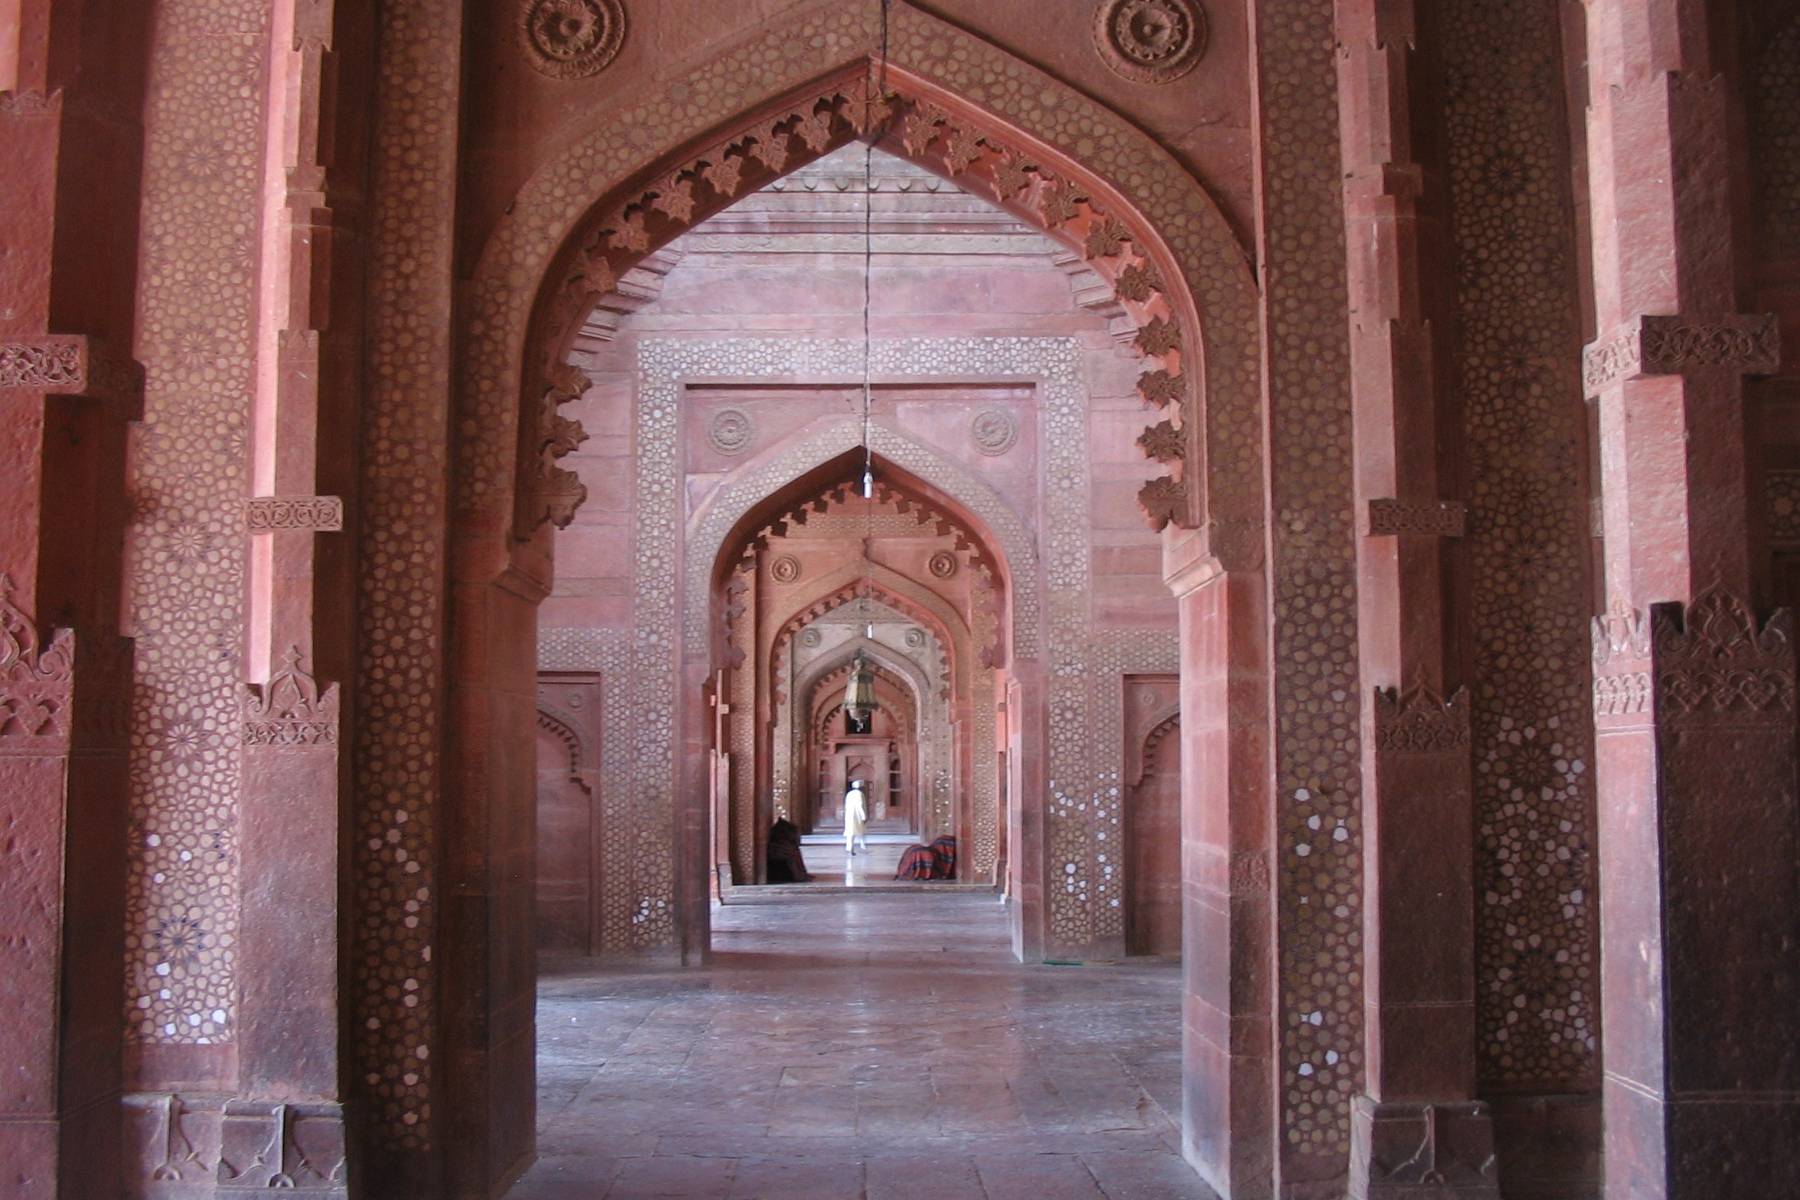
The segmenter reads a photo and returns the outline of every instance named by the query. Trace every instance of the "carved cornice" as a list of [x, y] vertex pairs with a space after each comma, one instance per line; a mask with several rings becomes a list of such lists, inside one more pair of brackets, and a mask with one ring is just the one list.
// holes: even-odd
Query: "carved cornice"
[[341, 498], [329, 496], [268, 496], [250, 498], [246, 503], [246, 526], [252, 534], [294, 531], [328, 532], [341, 531], [343, 527], [343, 504]]
[[245, 746], [295, 749], [336, 746], [338, 740], [339, 688], [335, 683], [321, 691], [316, 679], [301, 667], [302, 654], [297, 646], [291, 646], [283, 658], [283, 668], [265, 685], [247, 684], [244, 712], [244, 742]]
[[19, 389], [51, 394], [88, 396], [108, 400], [134, 400], [143, 392], [142, 368], [134, 361], [114, 352], [102, 339], [78, 335], [49, 334], [31, 338], [0, 341], [0, 389]]
[[1727, 315], [1700, 320], [1668, 315], [1640, 315], [1611, 336], [1588, 346], [1584, 353], [1584, 384], [1591, 397], [1616, 381], [1647, 376], [1683, 374], [1694, 370], [1727, 367], [1745, 374], [1770, 374], [1778, 368], [1780, 357], [1778, 322], [1773, 314]]
[[1404, 754], [1466, 753], [1471, 743], [1470, 701], [1466, 688], [1460, 688], [1447, 699], [1421, 682], [1403, 692], [1379, 688], [1374, 691], [1375, 738], [1377, 751]]
[[1467, 506], [1459, 501], [1441, 501], [1425, 503], [1415, 503], [1383, 498], [1370, 500], [1368, 504], [1368, 536], [1389, 536], [1409, 534], [1443, 537], [1462, 537], [1465, 531]]

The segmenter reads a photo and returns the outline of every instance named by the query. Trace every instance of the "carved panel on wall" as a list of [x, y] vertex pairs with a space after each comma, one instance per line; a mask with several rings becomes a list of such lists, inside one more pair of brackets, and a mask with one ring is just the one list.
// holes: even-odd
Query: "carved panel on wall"
[[1195, 0], [1104, 0], [1096, 10], [1094, 32], [1097, 47], [1105, 63], [1124, 78], [1141, 83], [1168, 83], [1190, 72], [1207, 48], [1209, 33], [1205, 12]]
[[309, 531], [320, 532], [341, 531], [343, 527], [343, 503], [341, 498], [332, 496], [268, 496], [248, 498], [245, 509], [246, 525], [250, 533], [267, 533], [281, 531]]
[[527, 62], [538, 72], [557, 79], [578, 79], [596, 74], [610, 64], [622, 45], [626, 30], [625, 14], [619, 0], [523, 0], [518, 19], [518, 35]]

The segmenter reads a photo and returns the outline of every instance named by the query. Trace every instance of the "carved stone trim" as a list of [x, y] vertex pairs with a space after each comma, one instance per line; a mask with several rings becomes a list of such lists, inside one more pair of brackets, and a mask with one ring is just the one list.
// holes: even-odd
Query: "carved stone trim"
[[1749, 375], [1773, 373], [1779, 366], [1779, 327], [1774, 314], [1727, 315], [1700, 321], [1669, 315], [1640, 315], [1607, 339], [1590, 344], [1584, 352], [1584, 384], [1591, 397], [1615, 381], [1646, 376], [1681, 374], [1701, 368], [1730, 367]]
[[1441, 501], [1433, 503], [1415, 503], [1383, 498], [1370, 500], [1368, 504], [1368, 536], [1387, 536], [1410, 534], [1444, 537], [1461, 537], [1465, 532], [1467, 507], [1462, 501]]
[[136, 1093], [123, 1097], [125, 1139], [128, 1147], [127, 1194], [170, 1198], [281, 1194], [324, 1200], [346, 1197], [348, 1168], [342, 1107], [332, 1103], [280, 1103], [209, 1094]]
[[1168, 83], [1190, 72], [1207, 48], [1209, 33], [1206, 15], [1196, 0], [1105, 0], [1095, 12], [1094, 39], [1101, 58], [1115, 73], [1134, 82], [1156, 84]]
[[525, 0], [521, 7], [517, 25], [519, 40], [527, 61], [536, 71], [553, 78], [571, 80], [595, 75], [611, 63], [622, 45], [626, 30], [625, 14], [619, 0]]
[[1435, 754], [1467, 751], [1471, 743], [1470, 699], [1466, 688], [1459, 688], [1447, 700], [1425, 684], [1417, 684], [1403, 692], [1380, 688], [1374, 689], [1375, 739], [1377, 752], [1409, 754]]
[[249, 498], [246, 502], [246, 525], [252, 534], [285, 531], [335, 532], [343, 530], [343, 503], [340, 497], [324, 496], [270, 496]]
[[1653, 700], [1650, 683], [1650, 627], [1645, 615], [1622, 598], [1614, 598], [1606, 615], [1595, 618], [1592, 624], [1593, 700], [1595, 721], [1612, 725], [1642, 723], [1653, 710]]
[[344, 1120], [338, 1105], [305, 1105], [227, 1100], [219, 1120], [219, 1156], [215, 1174], [217, 1195], [266, 1194], [271, 1190], [299, 1192], [310, 1196], [347, 1196], [347, 1157]]
[[90, 396], [98, 399], [129, 400], [141, 395], [143, 384], [142, 369], [135, 361], [114, 353], [103, 340], [80, 335], [46, 335], [28, 340], [0, 341], [0, 389], [23, 389], [53, 394]]
[[1771, 542], [1791, 546], [1800, 543], [1800, 469], [1774, 469], [1766, 472], [1764, 479], [1764, 509], [1766, 525]]
[[558, 408], [585, 395], [592, 382], [585, 372], [574, 366], [560, 365], [551, 370], [548, 382], [540, 398], [533, 485], [529, 490], [530, 518], [524, 525], [527, 532], [548, 522], [559, 529], [567, 528], [588, 493], [576, 473], [555, 464], [589, 438], [579, 422], [559, 415]]
[[13, 603], [13, 582], [8, 574], [0, 573], [0, 752], [66, 746], [71, 733], [74, 640], [71, 629], [56, 629], [47, 645], [40, 640], [37, 624]]
[[302, 654], [297, 646], [291, 646], [283, 658], [284, 667], [265, 685], [246, 685], [244, 739], [245, 746], [296, 749], [335, 746], [338, 740], [339, 688], [335, 683], [321, 691], [315, 678], [301, 667]]

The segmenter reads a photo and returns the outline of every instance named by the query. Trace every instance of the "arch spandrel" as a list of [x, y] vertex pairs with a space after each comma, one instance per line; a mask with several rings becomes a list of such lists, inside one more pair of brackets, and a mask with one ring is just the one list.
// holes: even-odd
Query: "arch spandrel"
[[[482, 250], [470, 290], [459, 399], [456, 506], [467, 517], [504, 511], [512, 499], [521, 395], [537, 397], [546, 390], [541, 363], [526, 371], [534, 311], [541, 313], [559, 283], [551, 268], [592, 218], [689, 148], [717, 140], [722, 128], [750, 132], [787, 98], [822, 91], [866, 72], [877, 35], [874, 11], [822, 2], [787, 16], [780, 31], [749, 39], [626, 110], [599, 113], [523, 186]], [[1153, 454], [1185, 456], [1189, 480], [1204, 476], [1205, 487], [1160, 500], [1177, 519], [1258, 522], [1261, 490], [1257, 298], [1245, 251], [1207, 191], [1164, 149], [1123, 117], [998, 48], [918, 10], [900, 4], [893, 11], [889, 45], [895, 81], [913, 80], [988, 116], [1024, 144], [1040, 146], [1070, 178], [1086, 178], [1115, 192], [1142, 222], [1134, 240], [1163, 247], [1182, 284], [1167, 290], [1172, 326], [1201, 351], [1179, 369], [1205, 392], [1198, 398], [1156, 387], [1158, 401], [1198, 405], [1202, 419], [1185, 421], [1186, 434], [1165, 429]]]

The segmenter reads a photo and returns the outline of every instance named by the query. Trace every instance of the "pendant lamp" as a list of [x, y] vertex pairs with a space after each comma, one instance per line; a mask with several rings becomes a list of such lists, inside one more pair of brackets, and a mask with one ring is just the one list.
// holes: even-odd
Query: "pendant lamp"
[[845, 710], [853, 720], [860, 723], [878, 708], [875, 696], [873, 673], [869, 668], [863, 654], [859, 651], [855, 657], [852, 672], [847, 682], [844, 699]]

